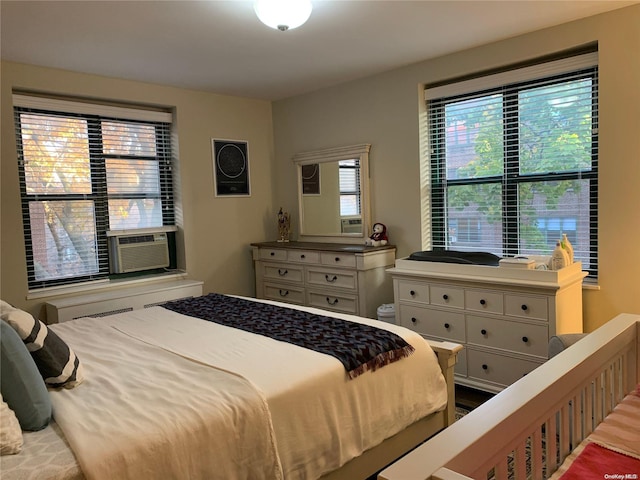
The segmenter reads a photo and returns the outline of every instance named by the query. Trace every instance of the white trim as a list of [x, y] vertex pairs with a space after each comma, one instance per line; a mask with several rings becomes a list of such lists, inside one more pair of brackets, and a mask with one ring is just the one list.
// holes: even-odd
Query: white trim
[[13, 94], [13, 102], [14, 106], [68, 113], [84, 114], [143, 121], [172, 123], [172, 113], [166, 112], [158, 111], [98, 104], [34, 96], [19, 94]]
[[453, 83], [432, 88], [426, 88], [424, 92], [424, 99], [429, 100], [480, 91], [522, 81], [530, 81], [536, 79], [569, 72], [598, 65], [598, 52], [581, 55], [512, 70]]
[[175, 232], [177, 231], [177, 227], [173, 225], [166, 225], [168, 226], [163, 226], [144, 228], [135, 229], [119, 230], [106, 230], [106, 236], [109, 237], [121, 236], [136, 235], [142, 235], [147, 234], [158, 233]]

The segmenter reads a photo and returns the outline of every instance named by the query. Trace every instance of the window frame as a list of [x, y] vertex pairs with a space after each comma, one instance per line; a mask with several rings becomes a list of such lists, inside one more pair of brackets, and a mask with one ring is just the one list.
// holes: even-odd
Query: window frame
[[[502, 193], [502, 246], [505, 257], [519, 255], [519, 211], [518, 188], [521, 184], [548, 181], [587, 180], [589, 184], [589, 276], [596, 279], [598, 268], [598, 125], [598, 68], [596, 64], [575, 69], [568, 68], [563, 72], [528, 78], [520, 72], [513, 76], [519, 80], [490, 86], [490, 81], [482, 79], [475, 83], [485, 88], [474, 89], [469, 87], [474, 81], [463, 81], [459, 92], [438, 97], [433, 91], [447, 91], [456, 90], [447, 85], [434, 88], [431, 93], [425, 92], [428, 153], [423, 159], [423, 174], [428, 171], [429, 197], [428, 202], [423, 201], [423, 231], [430, 232], [431, 238], [426, 239], [434, 250], [447, 248], [449, 244], [447, 227], [447, 190], [451, 187], [469, 185], [492, 184], [500, 185]], [[519, 170], [518, 115], [511, 115], [509, 110], [518, 109], [518, 93], [532, 86], [560, 83], [568, 78], [591, 78], [592, 129], [590, 170], [580, 170], [527, 174], [521, 174]], [[447, 178], [447, 164], [445, 110], [447, 104], [473, 97], [481, 97], [495, 93], [502, 94], [503, 112], [503, 147], [505, 152], [503, 170], [500, 175], [468, 178]], [[510, 72], [503, 72], [495, 77], [508, 78]], [[545, 64], [538, 70], [545, 71]], [[429, 212], [424, 212], [424, 208], [429, 208]], [[573, 58], [567, 63], [572, 64]]]
[[[110, 271], [108, 230], [109, 226], [109, 200], [151, 198], [161, 200], [162, 224], [158, 229], [175, 225], [174, 195], [172, 174], [173, 166], [171, 115], [166, 112], [140, 110], [135, 108], [95, 104], [18, 94], [14, 94], [14, 114], [20, 193], [25, 244], [28, 287], [30, 291], [62, 286], [67, 286], [116, 277]], [[91, 193], [27, 193], [21, 114], [47, 115], [65, 118], [78, 118], [87, 121], [88, 158], [90, 173]], [[31, 202], [89, 200], [93, 202], [96, 243], [95, 255], [98, 271], [94, 273], [45, 279], [36, 279], [32, 227], [29, 212]], [[112, 194], [107, 193], [107, 158], [153, 161], [158, 164], [159, 188], [158, 194], [140, 193]], [[103, 152], [101, 122], [124, 122], [154, 126], [156, 155], [128, 155], [107, 153]], [[170, 242], [174, 251], [176, 242]], [[175, 251], [169, 255], [175, 258]]]

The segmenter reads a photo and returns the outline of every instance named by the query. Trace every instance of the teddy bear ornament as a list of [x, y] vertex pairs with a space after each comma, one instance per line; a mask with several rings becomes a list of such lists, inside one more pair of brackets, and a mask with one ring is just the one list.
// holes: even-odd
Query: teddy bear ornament
[[366, 238], [366, 245], [373, 246], [382, 246], [387, 245], [388, 241], [387, 233], [385, 224], [380, 223], [375, 223], [373, 226], [373, 232], [367, 240]]

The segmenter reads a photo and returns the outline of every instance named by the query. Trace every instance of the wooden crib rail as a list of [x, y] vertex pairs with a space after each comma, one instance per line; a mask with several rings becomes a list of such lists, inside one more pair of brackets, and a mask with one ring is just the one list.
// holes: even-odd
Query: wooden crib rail
[[425, 480], [429, 479], [460, 480], [465, 478], [486, 479], [544, 479], [554, 472], [574, 447], [584, 439], [638, 382], [639, 363], [638, 359], [640, 316], [624, 314], [617, 317], [529, 374], [382, 472], [378, 478], [382, 480]]

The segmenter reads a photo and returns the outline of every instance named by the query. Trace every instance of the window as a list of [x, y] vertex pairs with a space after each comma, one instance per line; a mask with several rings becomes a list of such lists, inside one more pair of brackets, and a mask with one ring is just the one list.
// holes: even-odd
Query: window
[[24, 228], [27, 257], [28, 283], [30, 289], [74, 283], [106, 277], [110, 273], [106, 230], [125, 230], [173, 225], [174, 221], [171, 170], [170, 117], [169, 113], [79, 103], [19, 95], [14, 95], [14, 107]]
[[339, 178], [340, 200], [340, 214], [342, 217], [347, 216], [353, 216], [360, 215], [361, 209], [360, 203], [359, 178], [359, 160], [355, 159], [339, 161]]
[[597, 53], [593, 53], [426, 90], [429, 153], [428, 166], [430, 190], [429, 212], [423, 212], [423, 227], [429, 226], [431, 247], [435, 249], [477, 250], [478, 246], [499, 256], [550, 254], [564, 232], [574, 245], [576, 259], [591, 276], [597, 276], [598, 89]]

